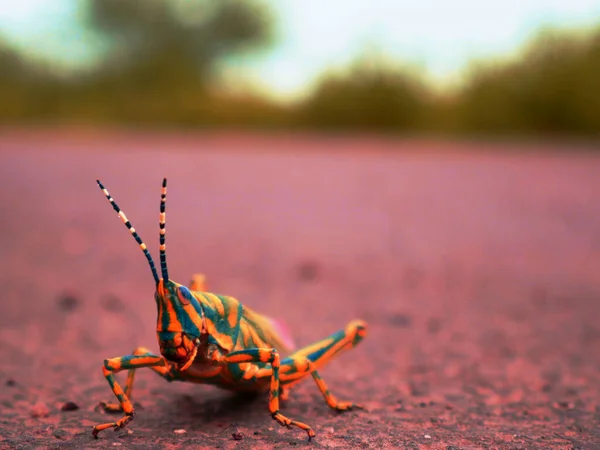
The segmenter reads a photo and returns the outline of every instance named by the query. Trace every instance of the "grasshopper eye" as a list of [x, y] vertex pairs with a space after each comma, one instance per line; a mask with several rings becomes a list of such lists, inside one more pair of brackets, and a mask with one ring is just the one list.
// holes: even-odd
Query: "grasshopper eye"
[[178, 298], [180, 302], [184, 305], [189, 305], [192, 301], [192, 297], [193, 299], [191, 292], [186, 287], [182, 286], [180, 286], [177, 291]]
[[194, 340], [194, 344], [198, 346], [200, 345], [200, 340], [201, 339], [197, 338]]

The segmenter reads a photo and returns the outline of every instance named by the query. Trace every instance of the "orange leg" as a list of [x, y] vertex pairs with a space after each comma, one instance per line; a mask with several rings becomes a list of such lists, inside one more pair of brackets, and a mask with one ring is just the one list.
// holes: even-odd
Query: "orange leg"
[[313, 377], [327, 404], [332, 408], [338, 411], [344, 411], [356, 408], [362, 409], [364, 407], [351, 402], [339, 401], [329, 390], [326, 384], [316, 370], [325, 364], [338, 354], [357, 345], [366, 335], [366, 325], [361, 321], [353, 321], [343, 329], [333, 334], [329, 337], [314, 344], [299, 350], [281, 362], [280, 377], [283, 388], [288, 388], [300, 381], [309, 374]]
[[[104, 365], [102, 369], [103, 373], [120, 404], [103, 404], [105, 410], [112, 412], [119, 411], [123, 411], [125, 415], [117, 421], [97, 425], [93, 427], [92, 433], [96, 438], [100, 431], [110, 428], [118, 429], [123, 427], [134, 418], [134, 409], [130, 400], [129, 396], [132, 390], [135, 370], [141, 368], [146, 367], [150, 368], [157, 373], [170, 381], [172, 377], [169, 364], [163, 357], [151, 354], [147, 349], [140, 347], [135, 350], [133, 355], [108, 359], [104, 361]], [[125, 393], [116, 380], [114, 374], [124, 370], [129, 370]]]
[[316, 435], [309, 425], [296, 421], [290, 419], [279, 412], [279, 403], [280, 385], [279, 380], [280, 358], [279, 353], [274, 349], [260, 349], [256, 348], [232, 352], [227, 355], [223, 355], [215, 353], [213, 357], [214, 361], [220, 364], [233, 364], [259, 362], [269, 363], [271, 366], [271, 372], [262, 376], [270, 376], [269, 407], [272, 417], [275, 420], [282, 426], [288, 427], [295, 426], [307, 432], [309, 440]]

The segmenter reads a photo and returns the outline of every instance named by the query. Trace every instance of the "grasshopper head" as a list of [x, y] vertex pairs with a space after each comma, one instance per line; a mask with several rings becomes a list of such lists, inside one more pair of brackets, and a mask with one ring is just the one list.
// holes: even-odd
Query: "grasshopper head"
[[188, 288], [170, 280], [165, 281], [160, 279], [155, 295], [158, 313], [157, 333], [161, 354], [168, 360], [177, 364], [180, 371], [186, 370], [193, 362], [206, 334], [203, 310], [200, 302], [196, 299]]
[[157, 334], [162, 355], [168, 360], [177, 363], [179, 370], [185, 370], [193, 363], [205, 333], [205, 324], [204, 315], [201, 304], [193, 295], [189, 289], [169, 279], [166, 257], [165, 236], [165, 210], [167, 181], [165, 177], [162, 184], [160, 211], [160, 248], [160, 266], [162, 278], [159, 278], [155, 264], [145, 244], [125, 215], [99, 180], [97, 182], [99, 186], [120, 218], [129, 230], [143, 252], [149, 264], [156, 286], [156, 292], [155, 296], [158, 312]]

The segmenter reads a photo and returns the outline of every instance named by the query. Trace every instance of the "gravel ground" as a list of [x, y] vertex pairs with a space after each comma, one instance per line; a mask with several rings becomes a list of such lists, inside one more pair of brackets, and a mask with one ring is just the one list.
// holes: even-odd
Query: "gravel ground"
[[[0, 448], [273, 448], [600, 449], [600, 207], [600, 153], [512, 144], [450, 144], [351, 138], [160, 135], [117, 133], [106, 136], [89, 134], [3, 132], [0, 136], [0, 206], [2, 210], [0, 252]], [[269, 418], [266, 396], [241, 397], [207, 386], [167, 383], [148, 371], [139, 371], [133, 395], [138, 414], [126, 429], [92, 438], [91, 427], [110, 418], [95, 407], [113, 396], [100, 371], [104, 358], [124, 355], [140, 344], [157, 351], [153, 283], [143, 256], [98, 189], [94, 180], [100, 177], [154, 253], [158, 253], [158, 209], [161, 177], [169, 176], [167, 235], [170, 275], [185, 284], [193, 272], [206, 272], [211, 291], [235, 296], [253, 308], [286, 321], [300, 346], [308, 345], [360, 317], [369, 323], [369, 335], [357, 348], [336, 359], [320, 372], [337, 397], [365, 404], [369, 410], [336, 414], [328, 409], [311, 379], [298, 386], [283, 407], [284, 414], [314, 426], [318, 436], [309, 444], [301, 431], [282, 429]]]

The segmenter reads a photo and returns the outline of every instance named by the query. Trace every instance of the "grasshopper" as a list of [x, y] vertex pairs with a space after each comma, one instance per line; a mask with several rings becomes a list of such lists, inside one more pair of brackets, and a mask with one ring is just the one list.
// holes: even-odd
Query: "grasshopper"
[[[125, 215], [98, 179], [98, 185], [143, 252], [149, 264], [156, 287], [155, 298], [157, 309], [157, 333], [160, 355], [154, 354], [144, 347], [138, 347], [129, 355], [104, 360], [102, 371], [119, 403], [100, 403], [106, 412], [121, 412], [125, 415], [117, 421], [95, 425], [92, 432], [95, 438], [100, 431], [110, 428], [119, 429], [125, 427], [134, 417], [131, 394], [136, 370], [142, 368], [150, 369], [169, 382], [176, 381], [211, 384], [227, 390], [269, 392], [269, 411], [273, 419], [282, 426], [299, 428], [307, 432], [309, 441], [316, 434], [309, 425], [286, 417], [280, 411], [280, 399], [287, 399], [291, 387], [310, 374], [313, 378], [328, 405], [335, 410], [344, 411], [363, 407], [350, 402], [338, 401], [316, 370], [343, 351], [354, 347], [366, 336], [366, 324], [359, 320], [352, 321], [343, 329], [282, 359], [280, 352], [289, 351], [285, 338], [279, 331], [275, 322], [242, 304], [236, 298], [206, 292], [203, 275], [196, 275], [188, 287], [171, 280], [167, 271], [165, 236], [165, 210], [167, 181], [165, 177], [162, 184], [160, 208], [160, 266], [162, 278], [159, 278], [154, 262], [146, 246]], [[128, 369], [128, 375], [124, 391], [115, 378], [115, 374]]]

